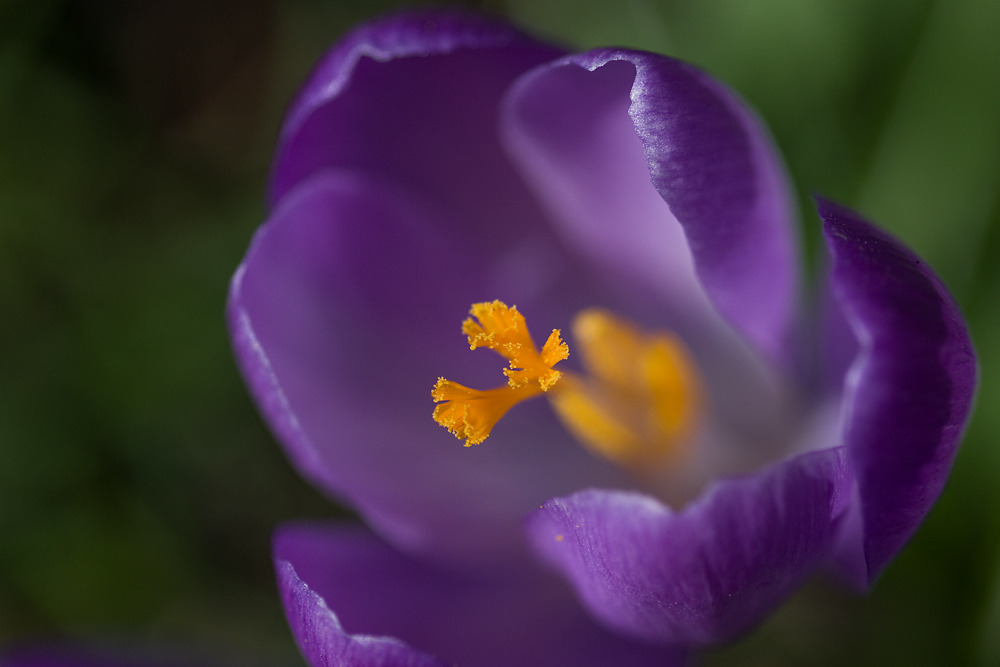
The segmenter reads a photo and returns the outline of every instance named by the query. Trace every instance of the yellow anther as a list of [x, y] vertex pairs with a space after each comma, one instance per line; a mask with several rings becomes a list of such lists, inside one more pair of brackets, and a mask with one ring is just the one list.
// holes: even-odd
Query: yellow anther
[[568, 377], [549, 400], [567, 428], [583, 443], [593, 451], [620, 464], [639, 467], [679, 457], [690, 440], [701, 409], [701, 392], [694, 364], [681, 341], [666, 333], [650, 334], [604, 310], [588, 309], [579, 314], [573, 323], [573, 333], [581, 352], [584, 367], [590, 374], [589, 378]]
[[433, 401], [441, 403], [434, 408], [433, 419], [457, 436], [466, 440], [466, 447], [486, 440], [496, 422], [512, 407], [521, 401], [549, 390], [563, 375], [551, 367], [569, 356], [568, 347], [561, 339], [559, 330], [553, 330], [540, 353], [536, 348], [523, 317], [515, 307], [508, 307], [500, 301], [473, 304], [469, 314], [473, 316], [463, 321], [462, 330], [468, 337], [470, 348], [486, 347], [499, 353], [511, 363], [503, 372], [508, 379], [508, 385], [489, 390], [477, 390], [440, 378], [432, 391]]

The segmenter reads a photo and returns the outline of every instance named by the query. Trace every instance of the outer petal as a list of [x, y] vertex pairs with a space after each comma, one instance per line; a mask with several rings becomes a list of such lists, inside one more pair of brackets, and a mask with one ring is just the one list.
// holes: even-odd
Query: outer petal
[[568, 57], [541, 67], [520, 79], [506, 101], [505, 127], [511, 153], [573, 244], [600, 263], [638, 279], [649, 288], [674, 300], [686, 298], [696, 308], [701, 291], [691, 269], [691, 262], [713, 305], [771, 360], [787, 361], [789, 329], [796, 303], [797, 263], [791, 198], [783, 167], [762, 124], [734, 93], [695, 68], [666, 57], [638, 51], [599, 50]]
[[551, 501], [530, 516], [526, 528], [536, 550], [570, 580], [588, 609], [606, 626], [651, 641], [705, 644], [729, 640], [757, 623], [799, 585], [827, 555], [849, 498], [850, 483], [843, 448], [806, 454], [777, 465], [756, 476], [721, 481], [696, 502], [677, 514], [653, 498], [634, 493], [591, 490]]
[[[621, 471], [586, 454], [557, 423], [544, 401], [530, 401], [515, 408], [496, 429], [487, 446], [468, 449], [433, 421], [430, 391], [439, 374], [474, 386], [491, 387], [502, 381], [503, 360], [487, 351], [470, 352], [458, 328], [470, 304], [496, 295], [489, 273], [439, 228], [445, 219], [383, 184], [351, 172], [319, 173], [287, 196], [256, 237], [231, 286], [228, 314], [238, 362], [264, 415], [302, 474], [322, 488], [354, 505], [376, 529], [401, 549], [442, 554], [470, 565], [475, 561], [511, 559], [523, 551], [520, 520], [545, 499], [596, 483], [618, 486], [627, 482]], [[573, 290], [557, 280], [542, 292], [564, 297]], [[536, 311], [559, 318], [559, 308], [574, 304], [550, 305], [551, 297]], [[531, 299], [517, 303], [535, 313]], [[527, 271], [532, 259], [522, 258], [519, 265]]]
[[396, 638], [346, 633], [337, 617], [327, 606], [324, 600], [299, 578], [293, 566], [288, 561], [278, 561], [276, 565], [279, 589], [293, 635], [306, 661], [313, 667], [443, 667], [447, 664], [427, 654], [414, 650]]
[[450, 211], [467, 233], [474, 225], [480, 238], [496, 238], [503, 246], [528, 227], [541, 223], [537, 208], [500, 149], [496, 131], [498, 100], [511, 81], [525, 70], [556, 57], [561, 52], [527, 38], [507, 24], [455, 11], [402, 12], [360, 27], [344, 38], [321, 62], [288, 113], [276, 153], [271, 186], [272, 203], [278, 201], [297, 184], [322, 169], [344, 167], [376, 174], [423, 195]]
[[870, 225], [854, 212], [818, 198], [819, 210], [833, 259], [831, 286], [862, 347], [847, 379], [844, 412], [844, 438], [857, 482], [861, 508], [860, 525], [864, 562], [861, 580], [870, 584], [913, 533], [942, 490], [971, 410], [976, 384], [976, 359], [963, 319], [954, 300], [928, 266], [895, 239]]
[[[684, 664], [687, 651], [636, 644], [608, 634], [588, 619], [565, 586], [556, 579], [528, 571], [507, 574], [495, 579], [466, 578], [432, 568], [396, 552], [362, 530], [325, 525], [293, 525], [282, 528], [275, 537], [275, 556], [282, 593], [295, 637], [313, 667], [335, 664], [324, 657], [338, 654], [344, 646], [361, 647], [406, 652], [415, 665], [438, 664], [395, 640], [351, 638], [345, 631], [392, 635], [421, 650], [439, 656], [446, 664], [473, 667], [607, 667], [671, 666]], [[344, 661], [350, 665], [370, 663]]]

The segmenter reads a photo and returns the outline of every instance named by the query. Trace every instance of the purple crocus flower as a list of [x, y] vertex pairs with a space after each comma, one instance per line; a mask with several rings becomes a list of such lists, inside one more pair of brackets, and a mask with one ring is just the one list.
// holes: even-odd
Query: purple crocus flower
[[[238, 361], [263, 414], [301, 473], [332, 497], [355, 508], [375, 532], [332, 525], [285, 525], [274, 538], [278, 579], [293, 633], [312, 667], [379, 665], [664, 665], [685, 663], [691, 648], [729, 640], [755, 625], [819, 567], [829, 565], [859, 589], [868, 587], [915, 530], [942, 489], [969, 413], [977, 376], [974, 353], [956, 304], [930, 268], [899, 243], [846, 208], [818, 200], [832, 262], [822, 335], [811, 335], [801, 312], [792, 198], [782, 164], [762, 123], [732, 91], [690, 65], [659, 55], [617, 48], [567, 55], [496, 21], [449, 11], [394, 15], [355, 30], [326, 55], [288, 112], [276, 154], [270, 192], [272, 209], [232, 282], [228, 315]], [[495, 354], [466, 351], [456, 325], [476, 303], [464, 329], [473, 345], [492, 347], [512, 361], [507, 386]], [[538, 354], [523, 322], [537, 333], [565, 329], [569, 359], [554, 342]], [[433, 386], [437, 420], [478, 446], [464, 448], [431, 418]]]

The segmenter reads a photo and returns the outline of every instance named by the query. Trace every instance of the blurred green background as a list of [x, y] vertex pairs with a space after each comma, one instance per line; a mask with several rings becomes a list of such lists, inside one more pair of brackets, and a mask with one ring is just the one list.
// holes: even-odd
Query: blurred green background
[[[336, 516], [340, 512], [298, 478], [257, 417], [232, 362], [222, 315], [227, 282], [263, 214], [264, 181], [283, 106], [321, 52], [354, 22], [405, 4], [387, 0], [1, 0], [0, 22], [0, 645], [33, 637], [96, 638], [189, 647], [242, 664], [298, 664], [274, 589], [268, 545], [271, 527], [287, 518]], [[818, 221], [807, 198], [814, 190], [856, 207], [902, 237], [935, 266], [965, 308], [981, 358], [983, 380], [977, 413], [945, 493], [919, 533], [867, 597], [859, 598], [821, 581], [813, 582], [749, 638], [706, 656], [707, 665], [1000, 665], [1000, 142], [1000, 1], [988, 0], [497, 0], [463, 4], [511, 16], [530, 31], [581, 48], [614, 43], [664, 52], [699, 64], [736, 88], [757, 107], [772, 128], [802, 197], [803, 238], [809, 257], [816, 257]]]

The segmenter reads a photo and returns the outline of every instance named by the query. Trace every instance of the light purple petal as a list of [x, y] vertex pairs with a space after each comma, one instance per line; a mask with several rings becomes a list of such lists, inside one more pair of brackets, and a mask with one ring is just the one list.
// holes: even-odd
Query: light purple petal
[[859, 351], [858, 339], [844, 314], [843, 309], [833, 294], [830, 282], [830, 267], [828, 261], [819, 287], [819, 328], [818, 343], [819, 347], [818, 370], [819, 374], [818, 378], [820, 391], [833, 396], [841, 396], [847, 374]]
[[772, 361], [788, 362], [788, 338], [797, 296], [797, 265], [791, 197], [783, 167], [761, 122], [731, 91], [693, 67], [661, 55], [626, 50], [599, 50], [565, 58], [532, 71], [518, 81], [505, 102], [504, 128], [510, 152], [573, 246], [605, 267], [624, 274], [677, 305], [695, 313], [704, 309], [700, 282], [714, 306]]
[[507, 245], [524, 229], [540, 223], [540, 213], [501, 150], [496, 132], [499, 98], [517, 75], [562, 53], [526, 37], [505, 23], [457, 11], [415, 11], [392, 15], [360, 27], [344, 38], [321, 62], [287, 115], [275, 157], [271, 187], [272, 203], [276, 203], [298, 183], [324, 168], [346, 168], [372, 173], [431, 199], [467, 228], [475, 225], [477, 237]]
[[895, 239], [874, 227], [851, 210], [818, 198], [818, 205], [833, 263], [831, 286], [862, 347], [845, 384], [844, 439], [858, 485], [861, 509], [858, 534], [863, 534], [864, 578], [869, 584], [909, 539], [943, 488], [971, 409], [977, 378], [975, 354], [959, 309], [945, 287], [926, 264]]
[[301, 524], [282, 527], [275, 538], [275, 556], [283, 595], [293, 631], [313, 667], [331, 664], [317, 661], [316, 656], [340, 651], [350, 633], [396, 637], [410, 647], [460, 667], [654, 667], [685, 665], [686, 651], [641, 645], [609, 634], [588, 618], [564, 584], [552, 577], [532, 571], [505, 572], [492, 578], [471, 578], [431, 567], [396, 552], [363, 530], [332, 525]]
[[[634, 117], [634, 91], [643, 85], [637, 77], [637, 66], [628, 60], [611, 60], [591, 70], [577, 65], [573, 57], [535, 68], [514, 82], [503, 103], [502, 131], [510, 157], [519, 167], [566, 244], [589, 262], [590, 272], [617, 293], [604, 305], [652, 330], [672, 330], [688, 342], [709, 394], [714, 427], [733, 435], [712, 442], [740, 441], [740, 452], [729, 459], [729, 472], [749, 469], [741, 457], [771, 460], [789, 436], [781, 430], [790, 423], [782, 376], [749, 341], [720, 316], [695, 273], [695, 266], [684, 230], [651, 180], [651, 168]], [[772, 231], [786, 243], [782, 263], [759, 257], [778, 278], [787, 267], [786, 295], [772, 289], [767, 299], [791, 299], [795, 275], [789, 262], [795, 260], [787, 225], [787, 215], [775, 218]], [[764, 150], [776, 181], [769, 196], [773, 201], [784, 196], [782, 175], [773, 155]], [[686, 179], [705, 179], [704, 166], [693, 160], [676, 160], [676, 169], [691, 169]], [[725, 116], [740, 145], [748, 144], [738, 113]], [[680, 95], [670, 100], [674, 113], [684, 114], [689, 101]], [[774, 323], [772, 342], [777, 347], [788, 323]], [[711, 99], [727, 114], [726, 96], [711, 91]], [[760, 247], [751, 251], [767, 253], [769, 235], [762, 233]], [[664, 62], [695, 78], [695, 73], [668, 59]], [[692, 217], [691, 225], [708, 224], [712, 220]], [[714, 465], [707, 471], [711, 478], [719, 474]], [[759, 128], [754, 128], [760, 141], [766, 141]], [[619, 54], [645, 58], [650, 54]], [[758, 314], [767, 312], [767, 306], [753, 311]], [[735, 263], [726, 270], [741, 271]], [[703, 482], [691, 475], [696, 487]]]
[[[546, 499], [595, 483], [618, 486], [628, 482], [622, 471], [587, 454], [560, 426], [543, 399], [516, 405], [485, 444], [469, 449], [433, 421], [430, 390], [440, 375], [468, 385], [489, 388], [503, 382], [503, 359], [487, 351], [470, 352], [459, 328], [471, 302], [506, 296], [493, 290], [491, 280], [450, 236], [438, 230], [445, 218], [385, 185], [355, 173], [327, 171], [318, 174], [285, 197], [266, 225], [259, 231], [231, 286], [228, 315], [238, 361], [261, 411], [301, 473], [329, 493], [352, 504], [386, 538], [405, 550], [431, 552], [467, 563], [504, 560], [524, 555], [519, 521]], [[556, 280], [537, 302], [517, 303], [529, 313], [538, 312], [536, 333], [574, 302], [551, 305], [571, 291]], [[521, 259], [521, 268], [530, 266], [530, 258]]]
[[527, 532], [537, 552], [570, 580], [584, 604], [606, 626], [639, 638], [670, 643], [706, 644], [731, 640], [763, 619], [826, 558], [848, 500], [851, 484], [842, 447], [808, 454], [775, 465], [755, 476], [720, 481], [686, 509], [677, 513], [652, 497], [630, 492], [591, 490], [551, 501], [527, 518]]

